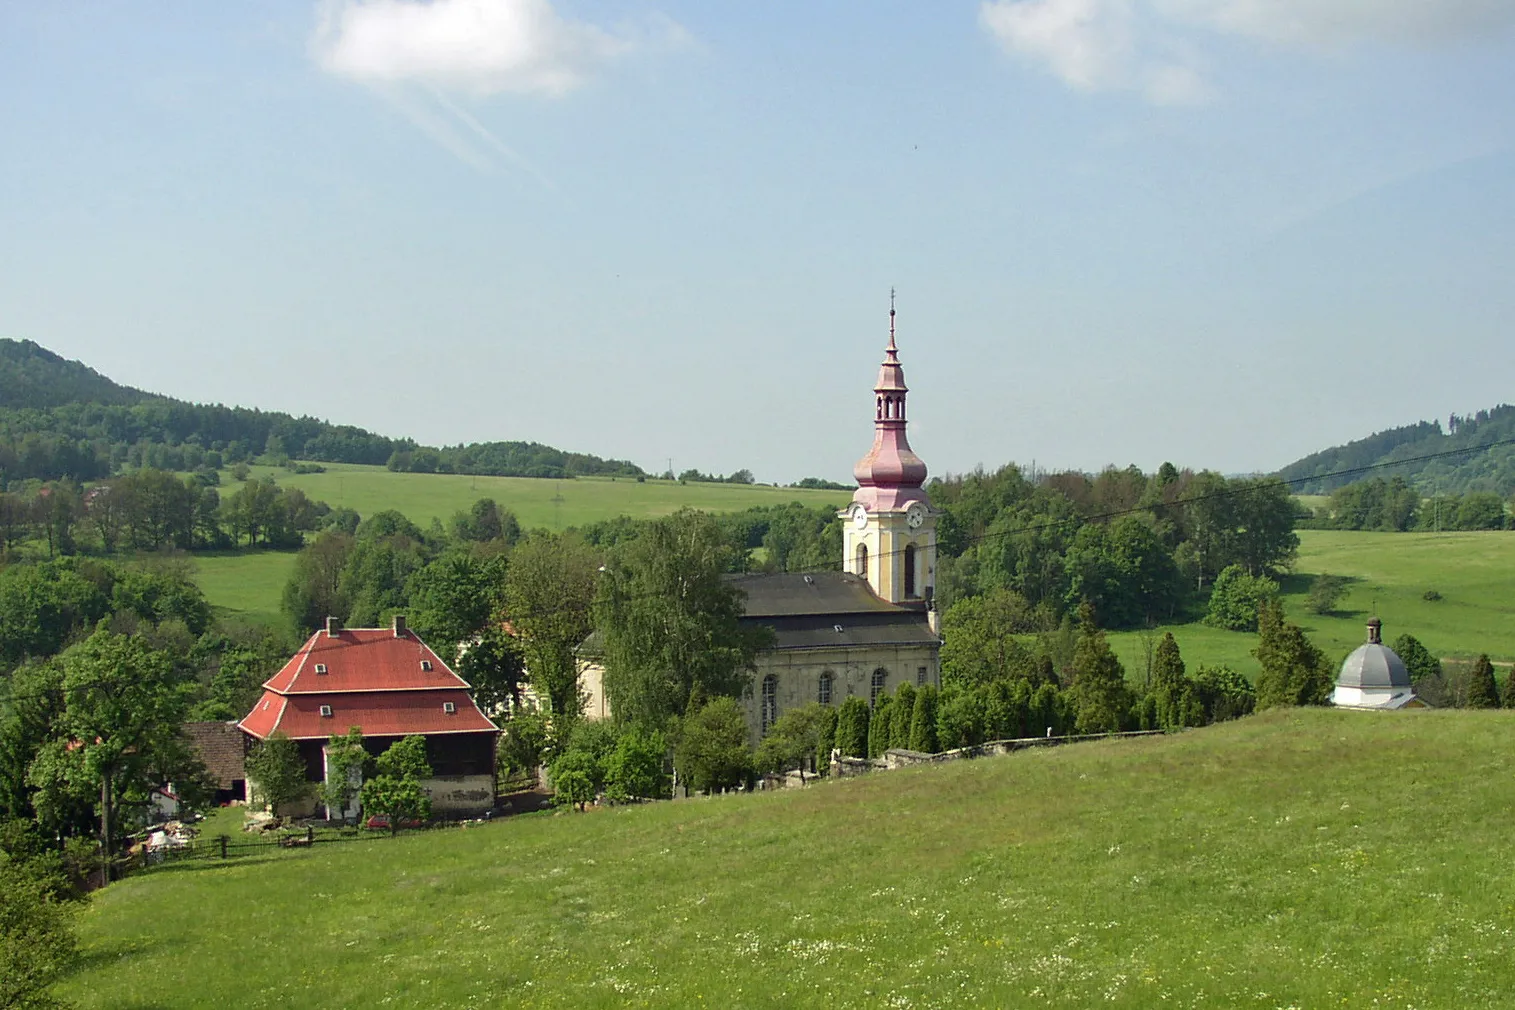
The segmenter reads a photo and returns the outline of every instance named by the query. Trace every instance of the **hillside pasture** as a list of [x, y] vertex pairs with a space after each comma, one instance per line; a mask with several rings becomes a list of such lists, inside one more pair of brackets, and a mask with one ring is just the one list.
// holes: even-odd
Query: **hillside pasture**
[[[386, 509], [398, 510], [424, 529], [436, 518], [444, 523], [454, 514], [468, 509], [477, 499], [489, 497], [514, 513], [524, 528], [560, 529], [627, 515], [640, 519], [670, 514], [685, 506], [712, 512], [740, 511], [756, 506], [781, 505], [796, 501], [812, 506], [829, 505], [840, 507], [850, 499], [850, 492], [781, 488], [759, 485], [687, 483], [649, 479], [640, 483], [633, 478], [583, 477], [568, 480], [392, 472], [382, 467], [345, 464], [325, 464], [325, 473], [295, 474], [281, 468], [252, 467], [253, 477], [272, 476], [281, 486], [301, 488], [311, 498], [354, 509], [365, 517]], [[235, 483], [223, 483], [223, 495], [235, 489]]]
[[84, 964], [59, 994], [85, 1008], [347, 1006], [436, 1007], [953, 1007], [1016, 1006], [1499, 1007], [1515, 989], [1515, 880], [1504, 844], [1515, 793], [1515, 713], [1438, 711], [1390, 714], [1293, 709], [1171, 737], [1089, 743], [762, 794], [505, 819], [491, 824], [238, 861], [181, 864], [130, 879], [95, 895], [82, 920]]
[[[1497, 660], [1515, 660], [1515, 534], [1508, 531], [1413, 533], [1302, 530], [1297, 569], [1282, 582], [1285, 610], [1336, 663], [1365, 640], [1365, 622], [1375, 612], [1383, 621], [1386, 641], [1408, 632], [1421, 640], [1436, 656], [1461, 658], [1486, 651]], [[1173, 632], [1191, 672], [1196, 666], [1225, 664], [1254, 678], [1259, 666], [1249, 652], [1257, 642], [1254, 634], [1224, 631], [1193, 623], [1159, 627], [1154, 636], [1141, 632], [1122, 632], [1108, 636], [1131, 676], [1141, 676], [1149, 639], [1153, 645], [1165, 631]], [[1304, 604], [1313, 579], [1324, 572], [1350, 578], [1349, 589], [1332, 615], [1315, 615]], [[1423, 598], [1429, 589], [1442, 597], [1432, 602]]]

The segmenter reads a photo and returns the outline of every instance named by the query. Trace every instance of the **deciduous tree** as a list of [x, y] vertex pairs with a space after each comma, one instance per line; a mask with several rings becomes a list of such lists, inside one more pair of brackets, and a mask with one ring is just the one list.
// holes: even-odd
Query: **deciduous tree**
[[745, 783], [752, 770], [752, 757], [747, 740], [747, 726], [744, 714], [736, 700], [727, 695], [715, 698], [683, 719], [675, 752], [675, 766], [686, 788], [707, 793], [733, 788]]

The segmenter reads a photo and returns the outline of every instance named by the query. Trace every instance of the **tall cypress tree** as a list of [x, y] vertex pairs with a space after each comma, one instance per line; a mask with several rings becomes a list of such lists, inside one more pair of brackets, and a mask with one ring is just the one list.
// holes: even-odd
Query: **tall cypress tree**
[[885, 694], [879, 700], [870, 716], [868, 754], [869, 758], [878, 758], [892, 746], [891, 721], [894, 698]]
[[870, 712], [867, 704], [860, 698], [854, 696], [846, 699], [838, 713], [836, 732], [836, 747], [844, 756], [855, 757], [866, 757], [868, 753]]
[[910, 736], [910, 749], [923, 753], [936, 753], [938, 749], [937, 718], [937, 693], [934, 685], [927, 684], [916, 692], [911, 721]]
[[1465, 707], [1473, 709], [1495, 708], [1499, 706], [1499, 701], [1493, 667], [1488, 654], [1481, 654], [1475, 662], [1469, 676]]
[[911, 749], [910, 739], [914, 709], [917, 693], [914, 687], [908, 683], [903, 683], [898, 688], [895, 696], [893, 714], [891, 721], [891, 747], [901, 749]]
[[1192, 692], [1178, 645], [1172, 634], [1167, 633], [1157, 647], [1154, 654], [1152, 693], [1156, 702], [1156, 720], [1159, 727], [1165, 729], [1177, 729], [1187, 724], [1187, 696]]

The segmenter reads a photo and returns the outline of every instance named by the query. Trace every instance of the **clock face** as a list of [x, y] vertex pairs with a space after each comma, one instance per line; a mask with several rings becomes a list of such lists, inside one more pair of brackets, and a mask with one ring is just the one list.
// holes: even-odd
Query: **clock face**
[[852, 519], [857, 529], [861, 530], [867, 527], [868, 521], [868, 514], [866, 509], [863, 505], [859, 504], [853, 507], [852, 512]]
[[917, 529], [924, 523], [926, 516], [926, 509], [921, 505], [917, 503], [909, 508], [906, 518], [907, 524], [911, 529]]

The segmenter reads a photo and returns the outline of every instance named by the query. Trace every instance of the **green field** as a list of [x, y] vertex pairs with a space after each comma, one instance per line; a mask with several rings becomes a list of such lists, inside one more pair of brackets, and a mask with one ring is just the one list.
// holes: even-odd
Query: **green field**
[[491, 824], [230, 863], [188, 863], [124, 881], [95, 896], [83, 918], [84, 966], [60, 994], [83, 1007], [278, 1006], [517, 1007], [1155, 1007], [1507, 1007], [1515, 990], [1515, 875], [1506, 846], [1515, 792], [1515, 713], [1441, 711], [1388, 714], [1293, 709], [1171, 737], [1083, 744], [773, 793], [504, 820]]
[[[301, 475], [273, 467], [252, 467], [252, 477], [272, 476], [281, 485], [301, 488], [312, 498], [355, 509], [364, 517], [386, 509], [397, 509], [425, 529], [435, 517], [445, 523], [456, 512], [468, 509], [478, 498], [489, 497], [515, 513], [524, 528], [565, 528], [626, 515], [638, 518], [666, 515], [686, 506], [718, 513], [797, 502], [812, 506], [842, 506], [851, 492], [777, 488], [761, 485], [689, 483], [582, 478], [561, 480], [433, 474], [393, 473], [382, 467], [326, 463], [326, 473]], [[295, 553], [270, 551], [195, 554], [196, 578], [209, 601], [223, 613], [264, 622], [279, 620], [280, 593], [293, 570]], [[236, 484], [225, 478], [222, 495], [233, 494]]]
[[[424, 529], [434, 517], [445, 523], [456, 512], [465, 510], [479, 498], [488, 497], [514, 512], [524, 528], [559, 529], [627, 515], [639, 518], [666, 515], [686, 506], [716, 513], [799, 501], [808, 505], [844, 506], [851, 492], [780, 488], [761, 485], [699, 483], [587, 477], [566, 480], [390, 472], [383, 467], [325, 463], [326, 473], [300, 475], [272, 467], [252, 467], [253, 477], [272, 476], [281, 486], [298, 487], [314, 499], [354, 509], [365, 517], [385, 509], [397, 509]], [[235, 484], [225, 484], [223, 494], [231, 493]]]
[[[1365, 640], [1364, 622], [1376, 611], [1383, 621], [1386, 641], [1406, 632], [1418, 637], [1434, 654], [1444, 657], [1489, 654], [1497, 660], [1515, 660], [1515, 534], [1506, 532], [1398, 533], [1302, 530], [1297, 572], [1284, 580], [1285, 610], [1335, 662]], [[1212, 629], [1197, 623], [1159, 628], [1156, 635], [1172, 630], [1189, 666], [1225, 664], [1254, 677], [1258, 665], [1249, 652], [1255, 645], [1256, 635]], [[1312, 577], [1325, 572], [1354, 579], [1336, 614], [1319, 617], [1303, 607]], [[1136, 631], [1109, 635], [1111, 643], [1132, 675], [1144, 669], [1145, 635]], [[1434, 588], [1443, 598], [1431, 603], [1421, 597]]]

